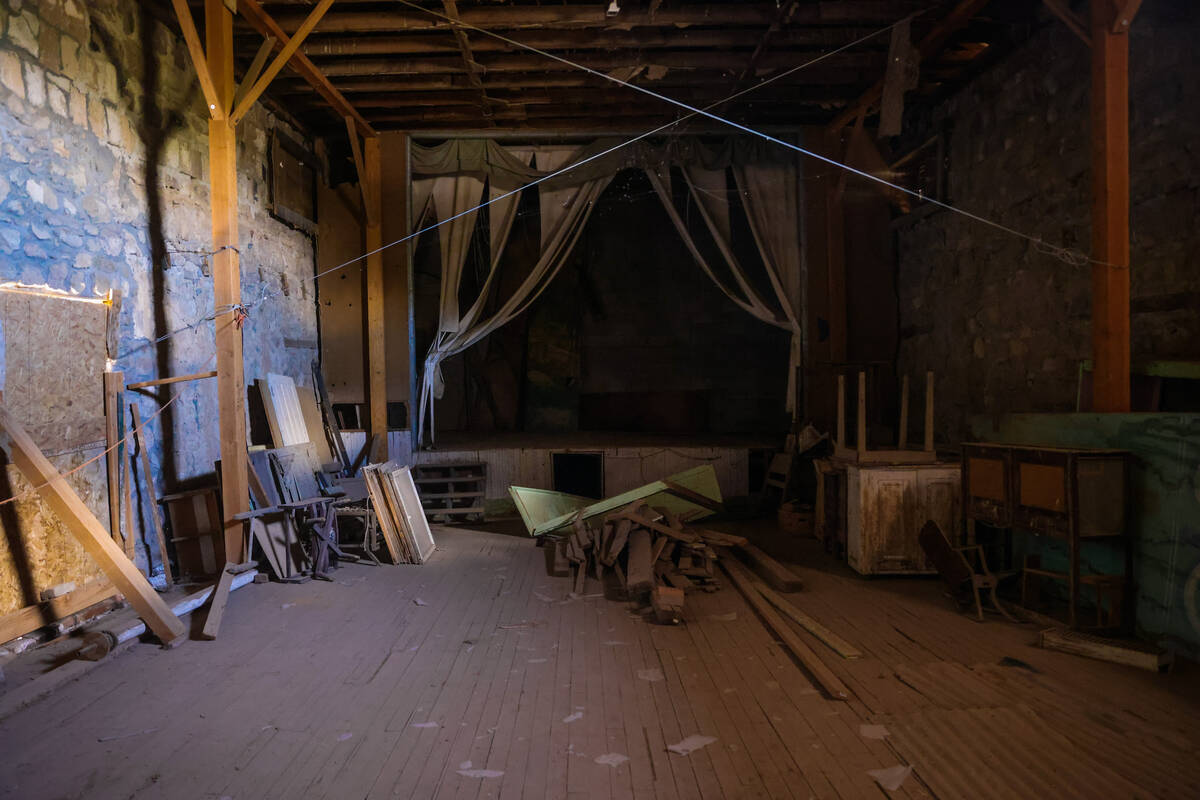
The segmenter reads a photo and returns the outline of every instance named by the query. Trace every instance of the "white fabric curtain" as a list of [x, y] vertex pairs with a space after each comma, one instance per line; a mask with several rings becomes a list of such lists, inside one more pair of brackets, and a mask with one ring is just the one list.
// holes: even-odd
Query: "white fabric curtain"
[[721, 279], [703, 256], [675, 207], [668, 185], [655, 170], [647, 173], [677, 230], [700, 267], [721, 291], [741, 308], [762, 321], [790, 331], [791, 337], [788, 378], [787, 410], [794, 411], [796, 399], [796, 373], [802, 362], [800, 235], [795, 166], [788, 164], [765, 164], [760, 166], [734, 167], [735, 178], [771, 284], [775, 300], [771, 304], [754, 288], [732, 250], [729, 197], [725, 171], [683, 167], [682, 171], [692, 197], [737, 286], [731, 286]]
[[801, 323], [803, 312], [802, 251], [797, 165], [793, 161], [768, 164], [733, 165], [733, 173], [749, 223], [777, 300], [786, 317], [792, 332], [789, 361], [788, 394], [788, 411], [795, 409], [797, 373], [803, 362], [803, 329]]
[[[527, 310], [551, 282], [570, 254], [597, 200], [612, 178], [606, 176], [572, 188], [539, 191], [542, 224], [540, 256], [525, 279], [508, 299], [489, 317], [483, 319], [483, 313], [492, 290], [501, 254], [515, 218], [518, 197], [514, 195], [491, 205], [492, 248], [490, 270], [478, 297], [453, 330], [441, 327], [425, 359], [417, 421], [417, 446], [424, 443], [426, 429], [432, 442], [434, 438], [434, 401], [443, 396], [445, 387], [441, 367], [444, 360], [470, 347]], [[538, 152], [538, 169], [557, 169], [575, 156], [571, 151]], [[447, 274], [443, 260], [443, 297]]]
[[442, 271], [439, 319], [439, 332], [454, 332], [459, 330], [460, 320], [458, 299], [463, 269], [474, 230], [484, 186], [483, 180], [467, 175], [434, 178], [432, 193], [434, 209], [438, 220], [444, 223], [438, 228]]

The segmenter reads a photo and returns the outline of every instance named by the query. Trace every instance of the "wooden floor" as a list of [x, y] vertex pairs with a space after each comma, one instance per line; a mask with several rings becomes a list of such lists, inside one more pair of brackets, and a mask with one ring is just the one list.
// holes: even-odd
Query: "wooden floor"
[[[335, 583], [253, 585], [232, 594], [218, 641], [191, 641], [171, 652], [140, 644], [0, 724], [0, 798], [562, 798], [1061, 797], [1200, 797], [1200, 716], [1189, 674], [1158, 676], [1031, 647], [1037, 629], [993, 621], [978, 625], [955, 612], [930, 581], [863, 581], [813, 555], [802, 571], [808, 587], [790, 599], [863, 650], [864, 658], [848, 662], [810, 640], [856, 695], [848, 703], [825, 699], [773, 639], [734, 588], [689, 596], [684, 626], [653, 626], [622, 604], [593, 594], [569, 600], [567, 579], [546, 578], [541, 551], [525, 538], [434, 528], [440, 549], [426, 566], [340, 569]], [[881, 790], [869, 771], [905, 765], [915, 768], [895, 793]], [[696, 733], [717, 741], [684, 757], [665, 748]]]

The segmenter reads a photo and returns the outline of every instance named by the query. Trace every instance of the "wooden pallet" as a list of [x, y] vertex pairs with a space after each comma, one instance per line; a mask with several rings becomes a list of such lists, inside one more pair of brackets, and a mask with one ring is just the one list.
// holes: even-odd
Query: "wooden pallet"
[[438, 464], [419, 465], [412, 468], [413, 478], [418, 490], [427, 519], [439, 522], [468, 519], [482, 520], [484, 516], [484, 505], [486, 485], [486, 463], [470, 463]]

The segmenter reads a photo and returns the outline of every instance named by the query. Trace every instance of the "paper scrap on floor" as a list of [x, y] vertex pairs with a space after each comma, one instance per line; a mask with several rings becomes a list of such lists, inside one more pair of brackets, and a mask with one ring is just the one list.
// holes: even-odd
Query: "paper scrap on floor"
[[889, 768], [874, 770], [868, 770], [867, 773], [883, 788], [888, 791], [897, 791], [912, 772], [912, 765], [898, 765]]
[[671, 752], [685, 756], [710, 744], [717, 741], [717, 737], [708, 736], [697, 734], [692, 734], [676, 744], [669, 745], [667, 749]]

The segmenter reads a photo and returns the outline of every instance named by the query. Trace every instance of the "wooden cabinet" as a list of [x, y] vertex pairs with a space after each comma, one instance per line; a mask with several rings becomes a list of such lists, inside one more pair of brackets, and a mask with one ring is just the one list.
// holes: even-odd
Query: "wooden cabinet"
[[846, 482], [847, 562], [860, 574], [928, 574], [936, 571], [926, 558], [918, 542], [919, 531], [926, 520], [933, 520], [950, 537], [956, 536], [961, 522], [961, 466], [956, 463], [936, 463], [923, 465], [846, 466]]
[[[968, 543], [974, 543], [974, 522], [980, 521], [998, 528], [1015, 528], [1066, 542], [1066, 570], [1051, 570], [1027, 566], [1025, 573], [1064, 581], [1068, 586], [1069, 622], [1073, 628], [1079, 624], [1080, 588], [1085, 585], [1095, 586], [1099, 595], [1117, 585], [1128, 595], [1132, 571], [1132, 544], [1126, 534], [1126, 476], [1128, 452], [1115, 450], [1015, 445], [996, 443], [964, 443], [962, 447], [963, 493]], [[1096, 539], [1111, 539], [1125, 546], [1125, 564], [1123, 576], [1081, 572], [1081, 542]], [[1103, 603], [1097, 596], [1097, 607]]]

